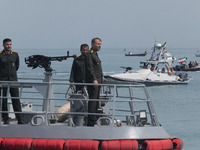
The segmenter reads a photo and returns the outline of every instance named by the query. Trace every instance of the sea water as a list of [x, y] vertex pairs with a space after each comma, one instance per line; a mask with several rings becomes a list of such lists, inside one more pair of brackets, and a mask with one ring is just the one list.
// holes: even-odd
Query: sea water
[[[181, 138], [184, 144], [183, 150], [196, 150], [200, 149], [200, 88], [200, 72], [188, 72], [188, 76], [193, 78], [187, 85], [172, 85], [152, 86], [146, 87], [149, 93], [154, 106], [158, 116], [159, 121], [169, 134], [170, 136], [175, 137]], [[138, 62], [145, 60], [145, 57], [127, 56], [123, 55], [127, 52], [122, 49], [106, 49], [102, 48], [99, 54], [102, 64], [104, 75], [113, 74], [124, 72], [124, 69], [120, 68], [121, 66], [126, 67], [132, 67], [133, 71], [139, 70], [140, 63]], [[68, 50], [69, 50], [71, 56], [72, 54], [80, 55], [80, 51], [77, 49], [18, 49], [18, 51], [20, 58], [20, 67], [18, 73], [18, 77], [31, 77], [44, 78], [44, 68], [38, 68], [34, 69], [27, 67], [24, 61], [25, 58], [32, 55], [59, 56], [66, 56]], [[60, 78], [69, 79], [73, 58], [70, 58], [61, 62], [54, 61], [51, 66], [55, 71], [54, 78]], [[196, 60], [200, 62], [200, 57], [196, 57], [195, 53], [197, 49], [167, 49], [168, 52], [172, 53], [174, 57], [179, 58], [183, 57], [187, 57], [187, 62]], [[141, 48], [134, 52], [136, 53], [142, 53], [146, 50]], [[177, 65], [179, 61], [175, 60], [173, 66]]]

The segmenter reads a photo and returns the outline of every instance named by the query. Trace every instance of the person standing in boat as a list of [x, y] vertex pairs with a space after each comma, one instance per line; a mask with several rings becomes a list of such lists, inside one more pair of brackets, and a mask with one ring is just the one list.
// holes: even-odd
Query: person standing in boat
[[[103, 80], [103, 75], [102, 70], [101, 61], [98, 56], [98, 53], [96, 52], [100, 51], [101, 45], [102, 42], [100, 38], [93, 38], [91, 42], [91, 49], [86, 55], [86, 60], [85, 58], [86, 64], [86, 83], [101, 84]], [[99, 99], [100, 95], [100, 86], [96, 85], [88, 85], [87, 88], [89, 96], [89, 99]], [[91, 113], [97, 113], [98, 111], [99, 105], [99, 101], [89, 101], [88, 104], [88, 112]], [[97, 121], [99, 117], [96, 115], [88, 115], [88, 120], [87, 125], [90, 126], [94, 126], [95, 122]]]
[[192, 62], [190, 61], [189, 65], [188, 63], [189, 68], [192, 68]]
[[[89, 46], [86, 44], [82, 44], [80, 48], [81, 55], [75, 58], [72, 65], [70, 77], [70, 83], [84, 83], [85, 81], [85, 56], [89, 49]], [[76, 112], [84, 112], [88, 111], [86, 110], [87, 106], [85, 106], [81, 105], [81, 109], [80, 106], [80, 101], [74, 101], [73, 105], [71, 105], [71, 111]], [[74, 125], [79, 126], [84, 126], [82, 125], [86, 124], [85, 117], [80, 115], [77, 115], [73, 116], [73, 121]], [[82, 94], [84, 86], [82, 85], [77, 85], [75, 86], [71, 84], [70, 87], [74, 90], [75, 88], [75, 92], [81, 92]], [[87, 104], [83, 102], [82, 104], [83, 104]]]
[[152, 63], [151, 66], [150, 70], [153, 71], [155, 67], [154, 63], [153, 65]]
[[[3, 40], [3, 47], [4, 47], [3, 51], [0, 52], [0, 81], [17, 81], [17, 71], [19, 67], [19, 57], [17, 52], [11, 50], [12, 48], [12, 43], [11, 39], [7, 38]], [[11, 87], [9, 90], [11, 97], [15, 97], [10, 99], [12, 99], [13, 110], [16, 112], [22, 112], [20, 101], [18, 97], [19, 97], [19, 89], [15, 87]], [[3, 98], [2, 105], [2, 111], [8, 111], [7, 98]], [[4, 122], [4, 124], [9, 124], [9, 118], [8, 113], [2, 113], [2, 117]], [[18, 119], [18, 124], [23, 124], [22, 117], [22, 115], [17, 113], [16, 116], [17, 121]], [[1, 95], [3, 90], [3, 97], [6, 97], [7, 95], [7, 87], [3, 87], [0, 93]]]
[[[70, 77], [70, 83], [84, 83], [85, 81], [85, 56], [89, 49], [89, 46], [86, 44], [82, 44], [80, 48], [81, 55], [75, 58], [72, 65]], [[76, 85], [76, 91], [75, 89], [76, 92], [82, 90], [83, 86], [79, 85]], [[74, 88], [74, 86], [72, 85], [69, 86], [72, 88]]]

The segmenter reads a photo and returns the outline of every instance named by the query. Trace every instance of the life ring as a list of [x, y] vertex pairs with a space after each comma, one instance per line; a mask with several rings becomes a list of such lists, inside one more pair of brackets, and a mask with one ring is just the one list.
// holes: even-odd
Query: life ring
[[170, 65], [168, 68], [168, 73], [169, 75], [173, 74], [173, 69]]

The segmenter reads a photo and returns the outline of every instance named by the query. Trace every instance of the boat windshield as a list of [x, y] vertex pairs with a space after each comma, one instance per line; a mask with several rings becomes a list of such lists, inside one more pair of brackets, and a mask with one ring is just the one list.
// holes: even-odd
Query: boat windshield
[[141, 65], [140, 66], [141, 68], [146, 69], [150, 69], [151, 71], [155, 71], [163, 73], [166, 71], [167, 71], [168, 67], [170, 66], [169, 63], [168, 63], [164, 61], [163, 62], [161, 61], [155, 61], [157, 62], [153, 61], [147, 61], [143, 62], [140, 62]]

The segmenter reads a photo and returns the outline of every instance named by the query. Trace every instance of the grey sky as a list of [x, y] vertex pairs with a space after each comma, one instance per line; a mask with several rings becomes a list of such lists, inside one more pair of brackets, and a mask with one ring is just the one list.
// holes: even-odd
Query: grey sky
[[79, 48], [80, 44], [85, 43], [90, 44], [91, 39], [94, 37], [99, 37], [103, 39], [103, 48], [148, 48], [152, 46], [155, 38], [162, 43], [166, 41], [168, 47], [181, 48], [196, 48], [200, 47], [199, 37], [200, 33], [200, 0], [0, 0], [0, 17], [1, 21], [0, 26], [0, 43], [4, 38], [8, 37], [12, 39], [15, 48]]

